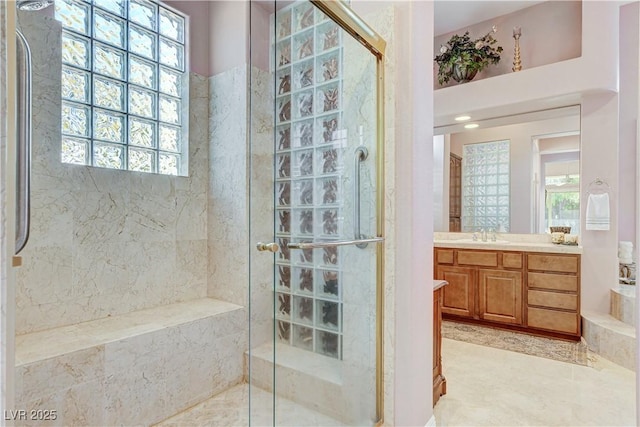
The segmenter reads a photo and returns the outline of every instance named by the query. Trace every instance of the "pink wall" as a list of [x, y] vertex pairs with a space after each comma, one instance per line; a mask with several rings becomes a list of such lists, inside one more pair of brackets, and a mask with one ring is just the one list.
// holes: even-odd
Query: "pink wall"
[[[640, 375], [637, 374], [640, 372], [640, 357], [636, 356], [636, 419], [636, 425], [640, 425]], [[636, 243], [640, 243], [640, 197], [638, 197], [636, 191], [636, 204], [635, 208], [636, 216]], [[636, 69], [640, 68], [640, 37], [636, 36], [637, 43], [633, 48], [633, 55], [637, 55], [636, 65]], [[640, 331], [640, 304], [635, 303], [635, 330]], [[640, 141], [636, 140], [636, 165], [640, 165]], [[637, 265], [640, 265], [640, 250], [636, 249], [634, 259]], [[640, 186], [640, 168], [636, 166], [636, 184]], [[640, 355], [640, 339], [636, 339], [636, 355]], [[636, 94], [636, 105], [640, 105], [640, 90]], [[637, 111], [636, 122], [640, 126], [640, 111]], [[640, 22], [640, 9], [635, 11], [635, 16]], [[636, 286], [636, 302], [640, 297], [638, 290], [640, 287]]]
[[168, 0], [163, 2], [189, 16], [189, 43], [190, 47], [189, 58], [190, 71], [194, 72], [207, 77], [210, 75], [209, 64], [209, 9], [210, 1], [176, 0]]
[[551, 150], [557, 152], [561, 151], [565, 151], [580, 150], [580, 135], [571, 135], [569, 136], [554, 137], [544, 138], [540, 138], [539, 145], [539, 149], [541, 153]]
[[249, 1], [212, 1], [209, 7], [209, 16], [210, 36], [208, 41], [210, 46], [209, 65], [210, 75], [215, 75], [236, 67], [246, 65], [248, 61], [249, 43]]
[[433, 293], [433, 258], [432, 254], [433, 228], [433, 213], [431, 202], [433, 197], [432, 152], [433, 127], [432, 56], [430, 41], [433, 34], [433, 2], [397, 2], [395, 8], [397, 14], [394, 35], [395, 74], [399, 77], [394, 81], [388, 81], [387, 86], [394, 85], [395, 99], [403, 99], [386, 112], [395, 116], [395, 145], [388, 150], [395, 150], [395, 196], [391, 202], [396, 213], [395, 221], [388, 232], [393, 234], [396, 245], [394, 257], [395, 261], [395, 281], [388, 286], [395, 288], [394, 371], [393, 420], [387, 420], [387, 424], [399, 426], [423, 426], [433, 421], [432, 397]]
[[267, 9], [257, 2], [251, 2], [250, 28], [251, 32], [251, 64], [265, 71], [270, 71], [270, 54], [271, 50], [270, 43], [271, 38], [270, 27], [270, 16], [273, 12]]
[[636, 176], [636, 144], [637, 132], [636, 125], [638, 117], [638, 63], [639, 59], [638, 46], [640, 36], [639, 29], [639, 2], [620, 7], [620, 87], [619, 96], [620, 100], [619, 123], [619, 169], [618, 173], [620, 185], [619, 216], [619, 240], [635, 242], [634, 246], [637, 248], [639, 243], [636, 239], [635, 211], [637, 193], [636, 180], [631, 178]]
[[[610, 287], [616, 283], [618, 275], [617, 247], [618, 239], [618, 205], [621, 195], [618, 178], [619, 100], [619, 93], [602, 93], [583, 97], [581, 115], [582, 119], [581, 172], [581, 193], [586, 194], [588, 184], [598, 177], [606, 181], [611, 189], [611, 229], [607, 231], [582, 231], [582, 242], [584, 249], [582, 257], [581, 282], [581, 309], [604, 313], [609, 313]], [[591, 1], [583, 3], [583, 10], [586, 21], [596, 24], [583, 33], [583, 50], [589, 45], [589, 61], [585, 63], [585, 78], [588, 74], [587, 70], [592, 68], [605, 77], [610, 71], [616, 71], [620, 59], [619, 42], [619, 23], [620, 19], [619, 6], [616, 2]], [[584, 218], [586, 203], [581, 208], [581, 217]], [[610, 64], [606, 69], [602, 64]]]
[[[166, 0], [166, 4], [186, 14], [189, 18], [189, 35], [190, 51], [189, 56], [190, 70], [207, 77], [246, 64], [248, 60], [249, 26], [249, 1], [240, 1]], [[252, 4], [252, 23], [251, 30], [257, 34], [254, 40], [258, 47], [255, 58], [263, 69], [268, 69], [269, 39], [269, 17], [267, 11]]]
[[[581, 1], [548, 1], [524, 9], [445, 34], [434, 37], [434, 57], [439, 51], [441, 44], [445, 44], [453, 34], [461, 35], [468, 30], [472, 39], [479, 37], [490, 31], [493, 25], [497, 25], [498, 31], [495, 36], [498, 42], [495, 46], [503, 46], [500, 64], [492, 65], [476, 76], [474, 80], [512, 72], [515, 41], [512, 36], [514, 26], [520, 26], [522, 33], [520, 40], [521, 57], [523, 69], [528, 69], [581, 56], [582, 10]], [[437, 65], [435, 65], [434, 82], [435, 89], [441, 87], [437, 81]], [[443, 86], [456, 85], [455, 81]]]
[[190, 70], [207, 77], [247, 63], [248, 53], [249, 15], [249, 2], [245, 1], [171, 0], [165, 0], [166, 4], [188, 15], [190, 24], [189, 32], [190, 52]]
[[[582, 119], [581, 160], [581, 194], [587, 194], [588, 185], [598, 177], [609, 184], [611, 226], [609, 231], [586, 231], [582, 219], [581, 238], [583, 249], [581, 264], [581, 310], [586, 311], [594, 311], [600, 313], [609, 313], [610, 289], [616, 282], [618, 275], [617, 246], [618, 240], [618, 204], [620, 197], [618, 175], [618, 152], [617, 148], [618, 122], [618, 94], [599, 94], [585, 97], [582, 104], [581, 115]], [[581, 218], [585, 218], [586, 203], [581, 203]]]

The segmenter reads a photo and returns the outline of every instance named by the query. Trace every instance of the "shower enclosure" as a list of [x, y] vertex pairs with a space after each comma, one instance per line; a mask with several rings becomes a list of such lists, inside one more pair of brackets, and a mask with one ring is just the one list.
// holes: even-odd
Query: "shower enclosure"
[[[8, 46], [9, 89], [18, 81], [25, 100], [29, 99], [27, 61], [18, 70], [15, 58], [27, 53], [26, 43], [15, 49], [14, 22], [33, 50], [32, 104], [20, 101], [7, 118], [0, 143], [8, 141], [2, 164], [17, 169], [3, 175], [8, 211], [2, 257], [8, 270], [2, 301], [10, 314], [1, 331], [6, 364], [1, 374], [9, 392], [4, 408], [56, 409], [60, 425], [151, 425], [178, 416], [187, 425], [196, 424], [189, 411], [200, 404], [234, 395], [234, 407], [215, 410], [206, 420], [217, 425], [373, 425], [381, 421], [383, 410], [382, 336], [384, 220], [382, 97], [385, 42], [343, 2], [223, 2], [126, 0], [19, 1], [22, 11], [9, 2]], [[250, 39], [250, 60], [220, 71], [198, 68], [188, 42], [210, 30], [212, 14], [227, 12], [251, 19], [244, 36]], [[34, 142], [14, 153], [14, 119], [34, 118], [20, 127]], [[160, 158], [189, 159], [166, 174]], [[149, 163], [134, 161], [134, 154], [146, 153]], [[210, 39], [202, 46], [209, 54], [214, 48]], [[167, 142], [165, 129], [179, 129]], [[77, 375], [57, 375], [70, 367]], [[138, 103], [144, 93], [151, 103]]]
[[[383, 197], [382, 102], [384, 41], [343, 2], [267, 2], [251, 9], [251, 139], [250, 222], [252, 243], [250, 284], [252, 325], [249, 359], [249, 382], [350, 425], [371, 425], [381, 420], [382, 406], [382, 315]], [[275, 423], [283, 419], [275, 399]]]

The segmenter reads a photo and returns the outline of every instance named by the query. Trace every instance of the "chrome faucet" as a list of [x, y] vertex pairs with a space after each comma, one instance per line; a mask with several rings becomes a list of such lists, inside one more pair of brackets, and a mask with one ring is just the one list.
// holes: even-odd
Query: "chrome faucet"
[[486, 242], [487, 240], [487, 233], [485, 229], [483, 227], [480, 231], [481, 235], [481, 238], [482, 242]]

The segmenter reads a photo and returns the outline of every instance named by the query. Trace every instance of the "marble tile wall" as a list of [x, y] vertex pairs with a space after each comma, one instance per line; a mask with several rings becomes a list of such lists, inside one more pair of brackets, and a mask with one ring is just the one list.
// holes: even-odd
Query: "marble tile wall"
[[[240, 382], [243, 371], [243, 356], [247, 343], [241, 332], [245, 327], [246, 311], [241, 307], [213, 300], [199, 300], [193, 311], [203, 313], [197, 317], [189, 313], [191, 302], [177, 304], [174, 310], [153, 309], [140, 311], [138, 320], [125, 314], [127, 322], [138, 323], [155, 316], [156, 325], [168, 324], [140, 333], [127, 329], [114, 330], [112, 322], [96, 321], [83, 324], [86, 336], [112, 336], [100, 343], [82, 348], [74, 344], [74, 348], [53, 357], [33, 359], [17, 365], [16, 407], [32, 410], [57, 410], [57, 420], [50, 422], [28, 420], [22, 425], [150, 425], [196, 404]], [[116, 316], [110, 319], [118, 323]]]
[[[251, 170], [249, 189], [251, 220], [249, 232], [249, 250], [252, 254], [249, 258], [250, 267], [251, 337], [252, 347], [258, 346], [271, 339], [273, 332], [273, 316], [274, 310], [273, 291], [273, 255], [269, 253], [259, 253], [253, 248], [256, 242], [271, 242], [274, 234], [274, 201], [273, 118], [272, 78], [271, 74], [253, 65], [250, 69], [251, 75], [251, 108], [250, 123], [251, 135], [249, 154]], [[239, 285], [246, 289], [246, 282]]]
[[632, 285], [627, 285], [621, 284], [612, 288], [610, 292], [610, 314], [615, 318], [631, 326], [635, 326], [636, 312], [635, 308], [636, 306], [636, 287]]
[[[252, 348], [252, 353], [246, 357], [250, 360], [252, 371], [252, 378], [251, 385], [272, 392], [274, 384], [273, 380], [274, 370], [276, 378], [276, 393], [278, 397], [285, 398], [305, 407], [332, 417], [341, 421], [348, 425], [368, 425], [372, 424], [370, 419], [364, 418], [356, 420], [352, 418], [354, 406], [358, 406], [360, 399], [355, 399], [343, 385], [342, 376], [343, 370], [341, 361], [283, 344], [276, 344], [276, 362], [274, 368], [274, 345], [270, 343], [257, 348]], [[280, 410], [276, 406], [276, 413]]]
[[205, 296], [207, 277], [207, 218], [208, 122], [207, 79], [190, 73], [189, 178], [118, 171], [60, 163], [60, 71], [59, 22], [41, 13], [19, 13], [20, 23], [32, 47], [34, 62], [34, 127], [32, 193], [32, 222], [30, 242], [24, 252], [24, 266], [17, 272], [17, 333], [21, 334]]
[[636, 370], [636, 334], [635, 327], [620, 321], [609, 315], [588, 311], [582, 311], [582, 335], [590, 350], [607, 359], [630, 370]]
[[248, 291], [246, 286], [248, 282], [249, 208], [247, 193], [249, 182], [247, 123], [246, 111], [247, 107], [247, 71], [245, 66], [239, 66], [209, 78], [209, 149], [211, 165], [209, 180], [208, 222], [215, 225], [207, 229], [209, 259], [210, 259], [208, 275], [209, 282], [208, 291], [209, 296], [238, 304], [246, 304], [248, 300]]
[[[269, 73], [254, 67], [240, 66], [211, 77], [209, 81], [209, 103], [210, 107], [209, 146], [212, 166], [209, 181], [208, 224], [216, 224], [208, 228], [209, 269], [208, 274], [208, 296], [246, 306], [251, 298], [252, 343], [255, 347], [269, 339], [272, 329], [273, 301], [272, 289], [273, 257], [272, 253], [257, 253], [254, 244], [259, 241], [268, 242], [273, 241], [273, 150], [272, 127], [273, 118]], [[251, 78], [251, 116], [248, 124], [246, 110], [248, 105], [247, 90]], [[251, 276], [251, 289], [247, 286]], [[247, 123], [252, 131], [247, 133]]]
[[[368, 245], [365, 249], [352, 246], [340, 248], [343, 263], [342, 314], [343, 329], [342, 344], [342, 382], [339, 394], [347, 401], [341, 418], [352, 425], [375, 424], [376, 312], [376, 245]], [[355, 201], [352, 197], [355, 171], [352, 165], [355, 148], [363, 144], [369, 151], [369, 157], [360, 163], [360, 212], [361, 234], [368, 236], [376, 236], [376, 163], [379, 154], [376, 149], [376, 105], [375, 82], [376, 64], [375, 57], [353, 38], [343, 34], [344, 61], [343, 98], [344, 103], [343, 124], [347, 131], [343, 178], [344, 192], [344, 239], [354, 237], [354, 219]]]
[[396, 41], [397, 11], [395, 6], [389, 6], [374, 13], [369, 13], [362, 16], [365, 21], [387, 41], [384, 60], [385, 84], [384, 88], [385, 110], [385, 238], [385, 255], [384, 260], [385, 266], [384, 313], [384, 359], [383, 363], [384, 375], [384, 420], [392, 424], [394, 419], [395, 381], [395, 374], [394, 367], [396, 355], [394, 351], [396, 290], [395, 277], [395, 255], [396, 241], [394, 231], [396, 220], [395, 182], [396, 168], [395, 158], [396, 142], [396, 117], [395, 96], [397, 80], [397, 75], [395, 65], [398, 46]]

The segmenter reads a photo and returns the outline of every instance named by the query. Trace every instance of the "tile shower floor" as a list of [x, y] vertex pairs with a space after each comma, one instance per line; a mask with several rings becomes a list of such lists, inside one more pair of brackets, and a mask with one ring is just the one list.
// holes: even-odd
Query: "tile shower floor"
[[[240, 384], [225, 391], [156, 425], [166, 427], [194, 427], [198, 426], [233, 427], [248, 426], [248, 406], [250, 385], [246, 384]], [[343, 424], [329, 417], [299, 405], [287, 399], [277, 397], [276, 402], [276, 426], [283, 426], [300, 427], [307, 426], [342, 426]], [[273, 426], [272, 410], [273, 406], [272, 394], [256, 387], [251, 387], [251, 400], [252, 426]]]
[[[590, 366], [584, 366], [443, 338], [443, 367], [447, 382], [447, 394], [441, 398], [434, 410], [437, 427], [469, 426], [635, 426], [635, 374], [596, 355], [590, 355]], [[248, 413], [247, 408], [249, 385], [240, 384], [159, 424], [161, 426], [216, 426], [225, 427], [248, 426]], [[277, 426], [341, 426], [338, 421], [303, 407], [287, 399], [277, 398], [276, 422]], [[260, 426], [272, 425], [272, 395], [254, 386], [252, 394], [252, 425]]]

